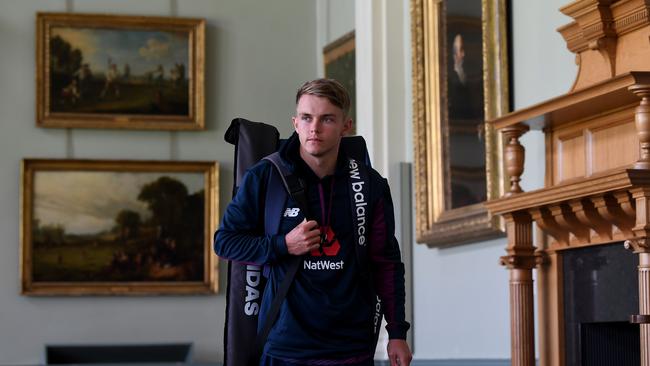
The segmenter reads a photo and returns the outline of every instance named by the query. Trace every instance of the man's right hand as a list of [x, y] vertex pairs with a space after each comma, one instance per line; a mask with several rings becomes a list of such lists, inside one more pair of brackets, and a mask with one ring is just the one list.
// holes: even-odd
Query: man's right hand
[[314, 220], [306, 221], [306, 219], [284, 236], [288, 252], [292, 255], [296, 255], [300, 256], [320, 247], [320, 231], [318, 227], [318, 223]]

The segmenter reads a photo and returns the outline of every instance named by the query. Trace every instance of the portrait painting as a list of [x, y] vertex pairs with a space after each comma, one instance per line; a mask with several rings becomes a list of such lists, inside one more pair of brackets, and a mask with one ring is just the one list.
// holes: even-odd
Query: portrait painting
[[215, 162], [158, 162], [62, 160], [28, 160], [23, 161], [23, 241], [21, 246], [23, 254], [23, 292], [27, 294], [154, 294], [210, 293], [216, 290], [215, 260], [211, 248], [211, 236], [215, 227], [217, 166]]
[[324, 67], [325, 77], [339, 81], [346, 89], [349, 92], [351, 101], [349, 116], [353, 120], [352, 129], [348, 134], [352, 135], [356, 134], [356, 65], [355, 42], [355, 32], [351, 31], [325, 46], [323, 50]]
[[38, 56], [39, 124], [44, 127], [180, 129], [201, 129], [203, 122], [203, 20], [168, 18], [158, 18], [40, 13], [38, 17]]
[[507, 59], [508, 52], [507, 35], [507, 0], [411, 0], [412, 19], [413, 105], [415, 160], [416, 224], [417, 241], [432, 246], [448, 246], [482, 240], [502, 235], [500, 219], [489, 216], [483, 202], [500, 196], [503, 189], [503, 169], [500, 165], [500, 138], [485, 121], [507, 113], [509, 106], [509, 85]]
[[443, 6], [446, 28], [445, 36], [443, 40], [446, 59], [446, 97], [440, 101], [446, 111], [446, 117], [442, 126], [444, 138], [443, 143], [445, 152], [448, 157], [446, 161], [448, 173], [445, 184], [448, 210], [479, 203], [487, 199], [486, 185], [484, 123], [483, 63], [481, 17], [481, 0], [445, 1]]

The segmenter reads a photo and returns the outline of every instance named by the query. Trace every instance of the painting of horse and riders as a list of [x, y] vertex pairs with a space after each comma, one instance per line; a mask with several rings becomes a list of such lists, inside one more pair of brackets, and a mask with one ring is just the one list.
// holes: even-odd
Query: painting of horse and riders
[[[202, 106], [202, 79], [202, 57], [198, 60], [196, 56], [203, 53], [198, 51], [197, 41], [202, 38], [193, 27], [153, 26], [149, 24], [145, 27], [130, 17], [118, 17], [122, 22], [131, 21], [120, 26], [120, 22], [102, 25], [100, 16], [98, 24], [79, 23], [73, 15], [66, 15], [68, 21], [54, 21], [53, 14], [39, 14], [44, 23], [44, 38], [39, 44], [43, 83], [43, 112], [40, 116], [44, 127], [87, 127], [148, 128], [175, 129], [180, 121], [187, 123], [184, 127], [190, 129], [202, 112], [196, 109]], [[48, 125], [48, 119], [52, 122], [68, 120], [68, 125]], [[99, 120], [99, 125], [92, 120]]]

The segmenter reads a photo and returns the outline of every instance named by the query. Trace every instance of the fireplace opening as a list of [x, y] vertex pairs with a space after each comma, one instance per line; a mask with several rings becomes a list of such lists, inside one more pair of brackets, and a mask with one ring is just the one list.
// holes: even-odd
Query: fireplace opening
[[640, 354], [639, 327], [628, 322], [630, 315], [638, 313], [638, 256], [624, 248], [622, 243], [615, 243], [568, 250], [562, 252], [564, 312], [564, 327], [565, 359], [566, 365], [597, 366], [611, 365], [622, 366], [639, 364]]
[[640, 364], [640, 334], [638, 325], [632, 324], [625, 322], [604, 322], [600, 323], [584, 323], [580, 325], [580, 338], [582, 361], [579, 365], [590, 366], [631, 365], [636, 366]]

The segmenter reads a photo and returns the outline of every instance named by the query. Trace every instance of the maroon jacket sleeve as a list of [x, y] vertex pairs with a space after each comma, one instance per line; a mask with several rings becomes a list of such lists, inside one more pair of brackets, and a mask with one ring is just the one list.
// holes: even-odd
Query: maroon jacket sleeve
[[382, 302], [383, 309], [387, 322], [386, 328], [390, 339], [406, 339], [406, 333], [410, 326], [405, 319], [405, 295], [404, 266], [402, 262], [399, 246], [394, 234], [395, 225], [393, 205], [387, 180], [381, 178], [379, 197], [373, 208], [370, 236], [369, 253], [370, 263], [375, 289]]

